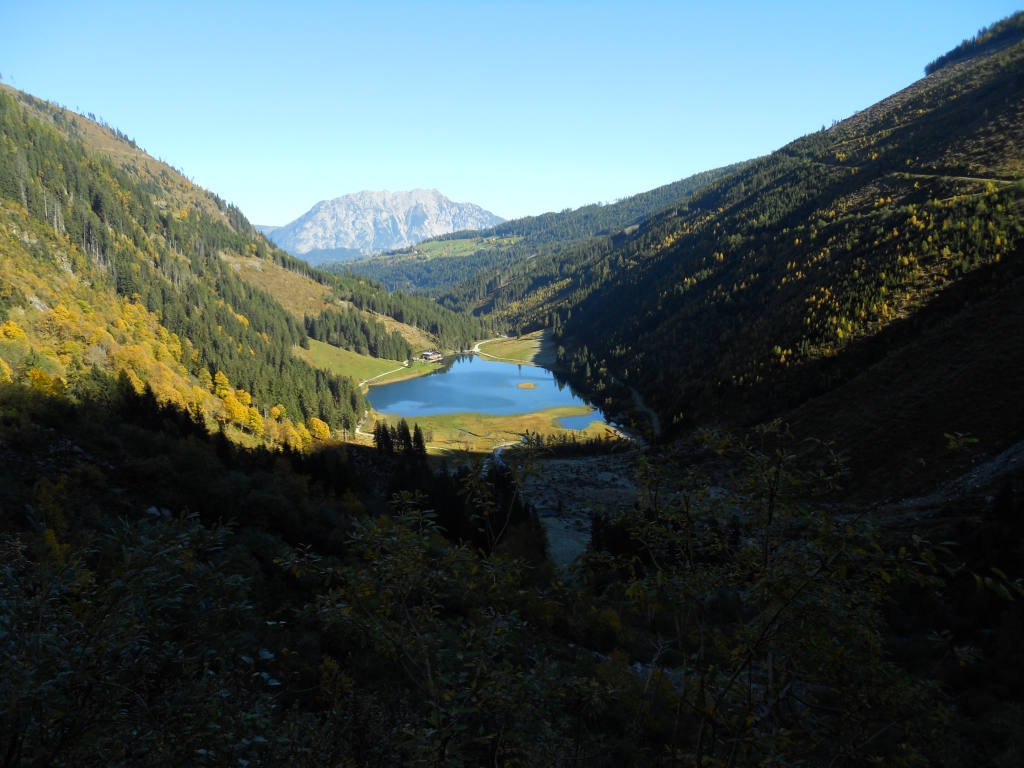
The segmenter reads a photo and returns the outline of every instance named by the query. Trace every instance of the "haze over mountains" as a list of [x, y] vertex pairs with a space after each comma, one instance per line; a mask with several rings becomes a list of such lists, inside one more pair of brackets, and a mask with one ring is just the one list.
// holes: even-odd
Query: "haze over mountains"
[[425, 239], [457, 231], [485, 229], [506, 221], [475, 204], [454, 202], [435, 189], [416, 189], [409, 191], [364, 191], [319, 202], [303, 216], [281, 227], [258, 227], [285, 250], [314, 264], [356, 258], [374, 253], [415, 244]]

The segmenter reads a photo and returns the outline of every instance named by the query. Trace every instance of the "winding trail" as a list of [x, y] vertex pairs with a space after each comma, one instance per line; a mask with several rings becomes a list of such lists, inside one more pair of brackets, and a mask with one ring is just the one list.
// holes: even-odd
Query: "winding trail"
[[482, 351], [480, 348], [481, 344], [487, 343], [495, 341], [503, 340], [503, 336], [498, 338], [485, 340], [477, 342], [470, 351], [485, 357], [496, 360], [514, 363], [522, 365], [536, 365], [536, 363], [525, 361], [519, 359], [505, 358], [492, 355]]
[[660, 436], [661, 432], [660, 420], [656, 412], [645, 404], [639, 392], [633, 387], [629, 387], [635, 407], [648, 415], [651, 418], [652, 432], [655, 437]]
[[359, 382], [359, 386], [367, 385], [374, 380], [403, 369], [409, 367], [407, 361], [397, 368], [377, 375], [366, 380]]

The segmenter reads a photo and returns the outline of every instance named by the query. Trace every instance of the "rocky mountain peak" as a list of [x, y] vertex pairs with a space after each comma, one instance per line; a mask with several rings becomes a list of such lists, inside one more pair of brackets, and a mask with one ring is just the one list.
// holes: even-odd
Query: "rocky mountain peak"
[[306, 213], [290, 223], [270, 230], [269, 235], [278, 245], [295, 255], [303, 257], [310, 253], [323, 256], [316, 261], [325, 261], [334, 258], [354, 257], [412, 245], [426, 239], [455, 231], [483, 229], [502, 223], [504, 219], [472, 203], [456, 203], [434, 189], [415, 189], [410, 191], [363, 191], [319, 202]]

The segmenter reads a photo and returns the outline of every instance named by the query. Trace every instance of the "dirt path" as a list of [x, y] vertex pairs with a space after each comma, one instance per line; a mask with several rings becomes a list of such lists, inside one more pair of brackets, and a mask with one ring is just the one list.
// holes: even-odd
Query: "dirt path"
[[[981, 183], [1004, 184], [1008, 185], [1017, 183], [1016, 181], [991, 177], [977, 177], [919, 173], [899, 171], [887, 173], [886, 176], [897, 178], [940, 179]], [[812, 161], [811, 165], [829, 169], [848, 169], [862, 171], [865, 166], [850, 166]]]
[[1004, 179], [981, 177], [953, 176], [938, 174], [930, 174], [895, 172], [890, 175], [914, 178], [958, 180], [961, 181], [978, 182], [998, 184], [1013, 184], [1017, 182]]
[[374, 380], [403, 369], [409, 367], [407, 361], [397, 368], [377, 375], [366, 380], [360, 382], [359, 385], [361, 387], [367, 385]]
[[504, 358], [499, 357], [483, 352], [480, 348], [481, 345], [487, 343], [500, 340], [500, 336], [499, 338], [480, 341], [476, 343], [470, 351], [479, 355], [493, 359], [514, 362], [522, 362], [520, 361], [514, 361]]
[[652, 432], [654, 437], [660, 436], [661, 432], [660, 421], [656, 412], [645, 404], [639, 392], [633, 387], [628, 387], [633, 397], [634, 406], [645, 413], [650, 417], [652, 426]]
[[522, 365], [531, 365], [535, 366], [540, 364], [538, 362], [530, 361], [525, 361], [520, 359], [506, 358], [493, 355], [482, 351], [479, 347], [483, 344], [496, 341], [507, 340], [501, 337], [482, 341], [476, 343], [470, 351], [490, 359]]

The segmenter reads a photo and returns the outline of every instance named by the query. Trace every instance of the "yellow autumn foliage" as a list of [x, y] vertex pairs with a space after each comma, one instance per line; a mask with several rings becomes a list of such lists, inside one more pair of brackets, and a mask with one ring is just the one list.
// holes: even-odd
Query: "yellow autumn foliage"
[[246, 425], [255, 437], [261, 437], [264, 432], [264, 422], [259, 412], [256, 408], [250, 407], [247, 412]]
[[219, 371], [214, 376], [213, 380], [214, 390], [214, 394], [222, 399], [227, 397], [231, 392], [230, 384], [226, 375]]
[[301, 422], [296, 425], [295, 429], [301, 440], [301, 448], [308, 450], [312, 445], [313, 439], [311, 434], [305, 425]]
[[248, 410], [233, 394], [229, 394], [223, 399], [223, 403], [227, 416], [231, 421], [241, 425], [245, 425], [248, 414]]
[[321, 441], [326, 440], [330, 437], [330, 428], [328, 424], [318, 418], [314, 417], [309, 420], [309, 431], [314, 439], [321, 440]]
[[8, 340], [23, 340], [27, 338], [25, 331], [13, 321], [9, 320], [0, 325], [0, 338]]

